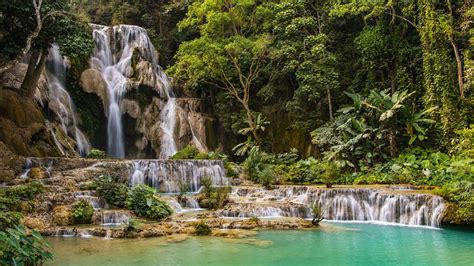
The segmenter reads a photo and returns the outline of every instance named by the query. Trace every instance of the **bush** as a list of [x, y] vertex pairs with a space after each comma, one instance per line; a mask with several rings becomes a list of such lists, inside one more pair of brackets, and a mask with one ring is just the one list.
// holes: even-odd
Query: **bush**
[[21, 200], [32, 200], [40, 193], [44, 191], [44, 187], [42, 183], [36, 181], [29, 184], [23, 185], [19, 185], [11, 188], [6, 191], [5, 194], [8, 198], [11, 198]]
[[337, 178], [340, 174], [340, 170], [338, 164], [334, 162], [329, 161], [322, 164], [321, 163], [322, 168], [321, 179], [324, 183], [328, 189], [329, 188], [332, 187], [333, 184]]
[[319, 177], [320, 176], [321, 166], [319, 161], [312, 157], [297, 161], [287, 167], [286, 173], [285, 175], [285, 179], [291, 182], [300, 183], [308, 183], [306, 182], [315, 183], [320, 183], [321, 181]]
[[140, 228], [141, 223], [138, 220], [134, 219], [130, 219], [126, 225], [125, 230], [127, 232], [137, 232]]
[[259, 172], [263, 170], [267, 165], [271, 163], [272, 157], [272, 156], [262, 151], [256, 146], [250, 150], [250, 151], [247, 158], [245, 160], [242, 165], [244, 169], [250, 180], [254, 181], [255, 182], [259, 182]]
[[175, 160], [189, 159], [193, 159], [199, 154], [199, 150], [194, 146], [190, 145], [186, 146], [186, 147], [179, 151], [170, 158], [170, 159]]
[[102, 175], [94, 179], [94, 183], [93, 185], [101, 198], [105, 199], [109, 204], [119, 207], [124, 207], [127, 197], [129, 189], [126, 185], [122, 183], [114, 177]]
[[8, 228], [12, 228], [16, 225], [20, 224], [20, 221], [22, 217], [23, 217], [21, 213], [12, 211], [1, 209], [0, 214], [0, 231], [3, 231], [7, 229]]
[[73, 205], [72, 210], [74, 222], [74, 224], [90, 224], [94, 211], [94, 210], [91, 204], [83, 199], [80, 200], [80, 201]]
[[467, 181], [461, 181], [459, 182], [453, 182], [446, 184], [441, 188], [435, 191], [439, 195], [443, 197], [446, 200], [455, 204], [456, 208], [456, 214], [457, 218], [465, 224], [474, 224], [474, 183]]
[[168, 205], [168, 204], [160, 199], [159, 196], [155, 195], [155, 190], [147, 185], [141, 184], [134, 187], [129, 193], [127, 198], [126, 203], [127, 208], [133, 211], [137, 216], [149, 219], [158, 220], [164, 219], [172, 214], [172, 209]]
[[239, 166], [235, 163], [231, 162], [228, 162], [224, 163], [224, 164], [226, 175], [226, 176], [231, 178], [240, 176], [239, 175]]
[[52, 258], [52, 253], [49, 252], [50, 246], [42, 237], [38, 232], [34, 231], [29, 236], [26, 232], [26, 229], [22, 226], [16, 226], [13, 228], [9, 228], [4, 231], [0, 231], [0, 265], [40, 265], [47, 260]]
[[202, 220], [195, 224], [194, 225], [196, 235], [202, 236], [206, 235], [210, 235], [212, 231], [211, 230], [209, 226]]
[[272, 165], [266, 165], [262, 170], [258, 172], [257, 176], [258, 180], [262, 185], [266, 187], [270, 187], [275, 182], [276, 178], [276, 174], [274, 170], [274, 166]]
[[102, 159], [106, 158], [106, 153], [104, 151], [97, 149], [93, 148], [95, 149], [91, 149], [90, 152], [88, 156], [89, 158], [98, 159]]
[[201, 179], [201, 184], [203, 188], [200, 195], [199, 199], [199, 203], [201, 207], [209, 209], [217, 209], [221, 208], [227, 204], [228, 200], [228, 195], [230, 191], [230, 187], [213, 187], [211, 179], [206, 176]]

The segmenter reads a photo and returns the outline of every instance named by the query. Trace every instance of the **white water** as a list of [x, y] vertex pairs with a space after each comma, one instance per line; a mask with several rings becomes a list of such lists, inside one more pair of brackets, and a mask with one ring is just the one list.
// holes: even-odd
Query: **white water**
[[101, 218], [101, 225], [110, 226], [126, 224], [130, 221], [131, 217], [129, 213], [127, 211], [117, 210], [103, 210], [99, 212], [99, 214]]
[[123, 25], [109, 27], [93, 24], [93, 37], [96, 43], [91, 62], [91, 68], [98, 70], [101, 74], [107, 85], [108, 103], [107, 113], [108, 119], [108, 145], [107, 149], [109, 157], [124, 158], [125, 154], [124, 142], [123, 137], [121, 101], [129, 86], [131, 76], [133, 71], [132, 66], [132, 58], [135, 48], [139, 52], [141, 59], [151, 63], [150, 69], [148, 71], [153, 73], [155, 83], [153, 88], [168, 100], [160, 115], [161, 127], [163, 131], [163, 135], [161, 141], [161, 152], [159, 157], [163, 159], [167, 159], [177, 151], [174, 136], [174, 130], [176, 123], [176, 103], [174, 94], [168, 78], [161, 68], [158, 64], [158, 55], [149, 38], [145, 29], [137, 26]]
[[[89, 153], [90, 145], [86, 137], [77, 125], [77, 116], [73, 102], [65, 86], [66, 68], [66, 64], [64, 59], [60, 54], [58, 45], [53, 45], [50, 49], [46, 66], [46, 78], [48, 86], [49, 102], [50, 109], [54, 110], [61, 124], [62, 129], [65, 133], [69, 133], [73, 135], [76, 141], [77, 146], [77, 150], [80, 155], [85, 156]], [[54, 133], [52, 132], [55, 142], [58, 142]], [[62, 145], [58, 145], [61, 152], [64, 153], [60, 146]]]
[[213, 185], [219, 186], [228, 185], [228, 181], [225, 175], [223, 165], [221, 161], [213, 160], [133, 160], [130, 169], [129, 181], [132, 186], [140, 184], [147, 184], [161, 192], [169, 193], [188, 192], [198, 192], [201, 186], [201, 178], [206, 176], [210, 177]]
[[317, 205], [322, 211], [323, 217], [328, 220], [343, 221], [359, 221], [389, 223], [416, 226], [426, 226], [439, 227], [444, 209], [444, 203], [442, 197], [424, 194], [401, 194], [388, 191], [372, 189], [323, 189], [301, 186], [287, 187], [283, 186], [273, 190], [266, 190], [262, 188], [235, 188], [232, 194], [232, 199], [235, 203], [232, 208], [222, 211], [222, 215], [230, 217], [266, 217], [285, 216], [311, 218], [311, 206]]

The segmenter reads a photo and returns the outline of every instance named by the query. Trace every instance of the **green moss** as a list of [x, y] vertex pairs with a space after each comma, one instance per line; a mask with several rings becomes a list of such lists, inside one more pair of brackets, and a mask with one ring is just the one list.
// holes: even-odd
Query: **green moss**
[[188, 159], [193, 159], [199, 154], [199, 150], [194, 146], [193, 145], [189, 145], [187, 146], [181, 150], [180, 150], [169, 159], [175, 160]]

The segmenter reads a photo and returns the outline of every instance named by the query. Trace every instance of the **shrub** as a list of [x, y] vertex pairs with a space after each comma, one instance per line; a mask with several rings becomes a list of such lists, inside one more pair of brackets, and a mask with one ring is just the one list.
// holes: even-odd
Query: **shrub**
[[127, 198], [126, 203], [127, 208], [133, 211], [137, 216], [149, 219], [158, 220], [164, 219], [172, 214], [172, 209], [168, 205], [168, 204], [160, 199], [159, 196], [155, 195], [155, 190], [147, 185], [141, 184], [134, 187], [129, 193]]
[[104, 151], [97, 149], [93, 148], [95, 149], [91, 149], [89, 154], [88, 157], [91, 158], [98, 159], [102, 159], [106, 158], [106, 153]]
[[286, 173], [286, 178], [285, 179], [291, 182], [302, 183], [310, 182], [311, 183], [317, 183], [321, 182], [319, 178], [320, 174], [320, 170], [321, 166], [319, 161], [312, 157], [306, 159], [300, 160], [288, 166]]
[[451, 182], [445, 185], [441, 188], [435, 191], [439, 195], [443, 197], [447, 201], [455, 203], [456, 207], [456, 215], [459, 220], [466, 224], [473, 224], [474, 222], [474, 184], [473, 182], [465, 181], [461, 181], [457, 182]]
[[130, 219], [126, 225], [125, 230], [125, 231], [130, 232], [135, 232], [139, 230], [140, 226], [141, 225], [139, 221], [135, 219]]
[[11, 188], [6, 191], [5, 194], [8, 198], [12, 198], [22, 200], [32, 200], [40, 193], [44, 191], [44, 187], [42, 183], [36, 181], [25, 185], [19, 185]]
[[274, 166], [272, 165], [266, 165], [262, 170], [257, 173], [257, 176], [258, 180], [263, 186], [268, 187], [269, 187], [275, 182], [276, 178], [276, 174], [274, 170]]
[[2, 209], [0, 209], [0, 231], [4, 231], [8, 228], [12, 228], [16, 225], [20, 224], [20, 221], [22, 217], [22, 214], [18, 212], [10, 211]]
[[132, 219], [129, 220], [124, 229], [125, 235], [128, 237], [130, 237], [137, 236], [133, 234], [137, 232], [140, 230], [141, 223], [137, 220], [132, 218]]
[[250, 151], [247, 158], [245, 160], [242, 165], [244, 169], [250, 180], [257, 182], [259, 181], [258, 176], [260, 171], [261, 171], [271, 162], [272, 158], [272, 156], [262, 151], [256, 146], [250, 150]]
[[72, 210], [74, 222], [74, 224], [90, 224], [94, 211], [94, 210], [91, 204], [83, 199], [80, 200], [80, 201], [73, 205]]
[[195, 146], [189, 145], [187, 146], [173, 155], [170, 159], [176, 160], [187, 159], [194, 159], [199, 153], [199, 151]]
[[338, 164], [334, 162], [329, 161], [322, 164], [321, 165], [322, 167], [321, 180], [325, 183], [326, 187], [330, 188], [340, 174], [340, 170]]
[[206, 176], [201, 179], [202, 190], [199, 199], [199, 203], [201, 207], [209, 209], [217, 209], [221, 208], [227, 204], [228, 200], [228, 195], [230, 191], [230, 187], [213, 187], [211, 179]]
[[22, 226], [16, 226], [13, 228], [9, 228], [4, 231], [0, 231], [0, 265], [40, 265], [47, 260], [52, 258], [52, 253], [49, 252], [50, 246], [42, 237], [38, 232], [34, 231], [29, 236], [26, 232], [26, 229]]
[[102, 175], [94, 179], [94, 186], [100, 197], [104, 199], [110, 204], [119, 207], [124, 207], [127, 197], [129, 188], [124, 184], [120, 182], [114, 177]]
[[206, 235], [210, 235], [212, 231], [211, 230], [209, 226], [202, 220], [201, 219], [198, 223], [194, 224], [195, 231], [196, 235], [200, 235], [201, 236]]
[[239, 175], [239, 166], [235, 163], [231, 162], [228, 162], [224, 163], [224, 165], [227, 178], [228, 177], [238, 177]]

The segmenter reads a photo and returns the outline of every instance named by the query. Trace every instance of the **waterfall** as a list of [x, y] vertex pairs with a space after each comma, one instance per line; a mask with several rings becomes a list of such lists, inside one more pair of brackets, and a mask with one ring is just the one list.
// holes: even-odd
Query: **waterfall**
[[215, 160], [133, 160], [129, 177], [130, 183], [133, 186], [140, 184], [146, 184], [157, 189], [158, 191], [167, 193], [190, 192], [198, 192], [201, 186], [201, 179], [206, 176], [210, 178], [213, 185], [219, 186], [228, 185], [228, 181], [225, 176], [223, 162]]
[[126, 224], [130, 221], [131, 217], [130, 214], [126, 211], [120, 210], [103, 210], [97, 213], [101, 216], [100, 217], [101, 225], [111, 226], [118, 225]]
[[[73, 134], [77, 145], [77, 150], [80, 155], [85, 156], [89, 153], [90, 145], [86, 137], [78, 127], [75, 108], [72, 100], [69, 94], [65, 88], [66, 66], [64, 58], [60, 54], [58, 45], [53, 45], [50, 49], [46, 66], [46, 78], [48, 86], [49, 102], [49, 106], [56, 114], [59, 119], [64, 132]], [[57, 143], [57, 138], [53, 133], [53, 138]], [[59, 144], [58, 146], [61, 152], [62, 152]]]
[[266, 190], [262, 188], [235, 188], [232, 194], [232, 198], [235, 203], [220, 213], [224, 216], [235, 217], [248, 217], [257, 216], [261, 217], [276, 216], [293, 216], [307, 218], [311, 218], [311, 206], [319, 207], [325, 219], [340, 221], [361, 221], [391, 223], [419, 226], [428, 226], [439, 227], [444, 208], [444, 203], [442, 198], [434, 195], [422, 194], [395, 193], [389, 190], [367, 189], [325, 189], [303, 186], [282, 186], [274, 190]]
[[92, 24], [93, 32], [93, 37], [96, 43], [91, 62], [91, 68], [98, 70], [101, 74], [107, 86], [108, 105], [107, 110], [108, 124], [107, 122], [108, 143], [107, 149], [109, 156], [117, 158], [125, 158], [125, 152], [123, 136], [121, 101], [124, 95], [131, 85], [131, 76], [135, 74], [132, 64], [132, 58], [136, 49], [142, 58], [152, 65], [146, 70], [152, 72], [154, 89], [159, 92], [161, 96], [166, 98], [167, 101], [160, 115], [161, 127], [163, 134], [161, 141], [161, 152], [159, 157], [163, 159], [167, 159], [176, 152], [176, 144], [174, 138], [174, 130], [176, 123], [176, 99], [168, 78], [161, 68], [158, 64], [158, 55], [149, 38], [145, 29], [137, 26], [127, 25], [122, 25], [110, 27]]

